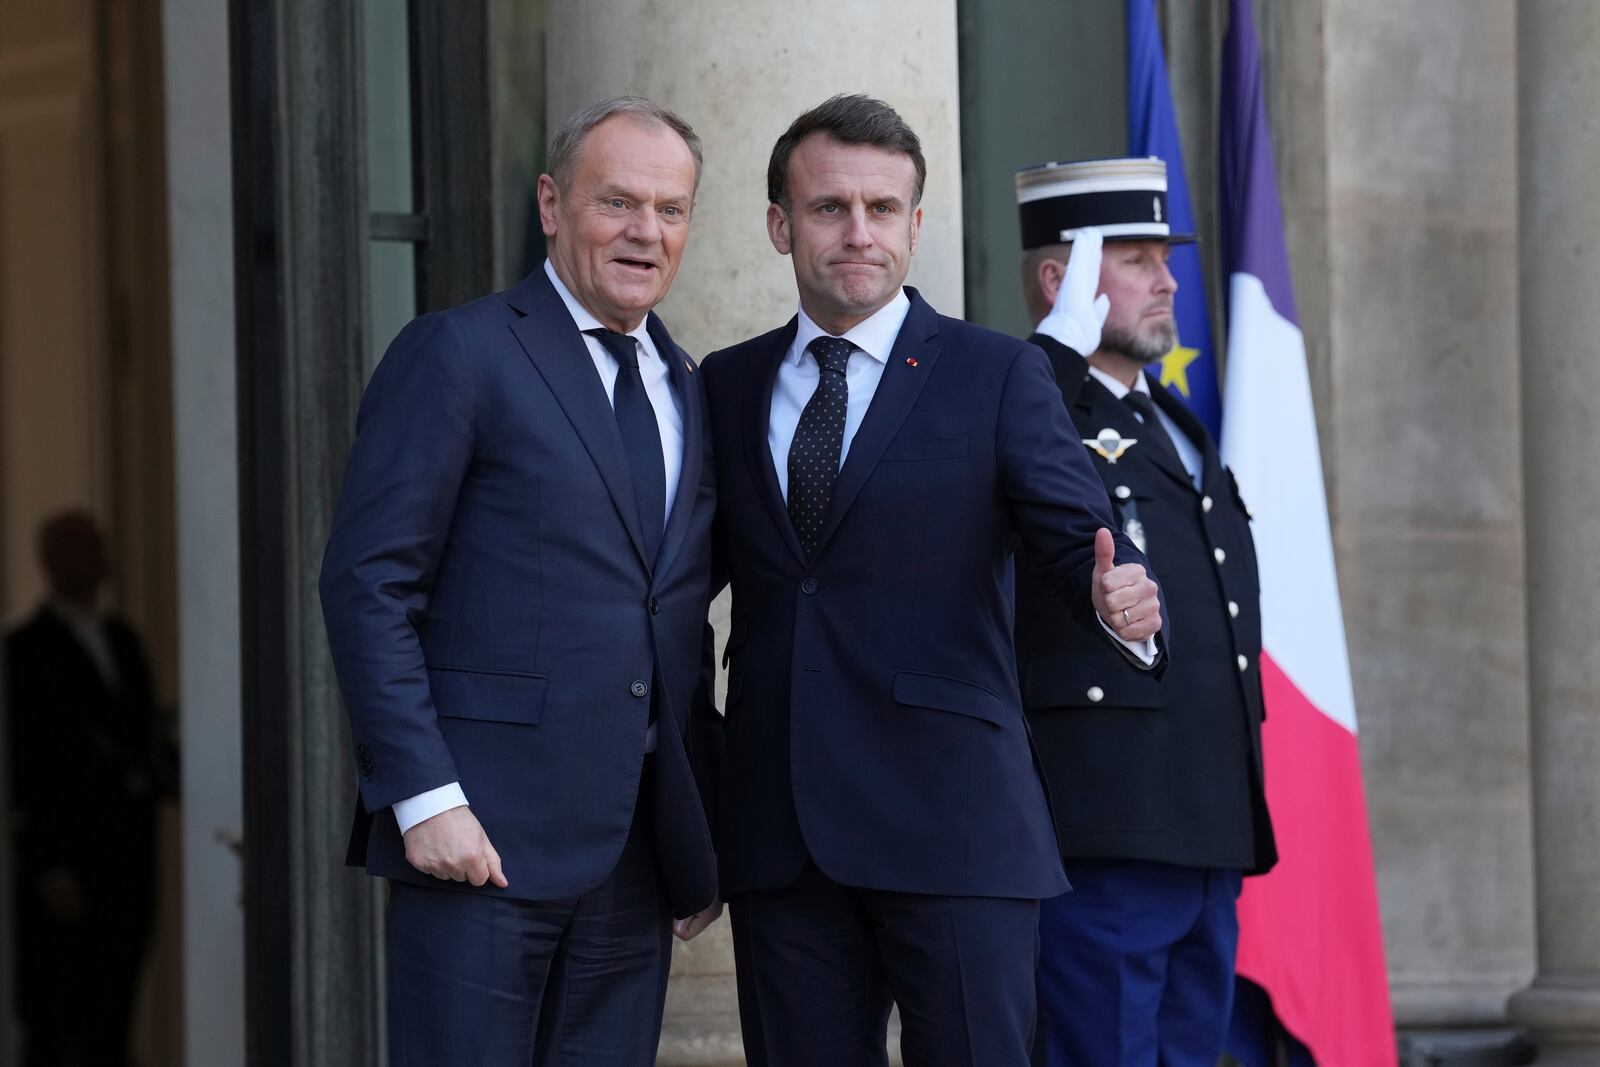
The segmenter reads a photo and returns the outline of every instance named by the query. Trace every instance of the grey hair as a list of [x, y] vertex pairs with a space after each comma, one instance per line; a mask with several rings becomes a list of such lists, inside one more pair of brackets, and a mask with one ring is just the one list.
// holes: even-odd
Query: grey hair
[[687, 122], [671, 110], [644, 97], [633, 95], [623, 95], [606, 99], [587, 106], [570, 115], [553, 136], [548, 147], [546, 168], [560, 189], [566, 189], [588, 136], [601, 122], [615, 115], [627, 115], [644, 122], [663, 126], [679, 135], [688, 148], [694, 161], [695, 177], [694, 187], [697, 192], [703, 165], [703, 152], [701, 139]]

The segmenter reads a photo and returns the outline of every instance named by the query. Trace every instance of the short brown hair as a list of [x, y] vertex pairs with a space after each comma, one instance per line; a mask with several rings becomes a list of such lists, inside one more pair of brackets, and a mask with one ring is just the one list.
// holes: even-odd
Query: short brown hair
[[606, 99], [590, 105], [570, 115], [552, 137], [547, 153], [546, 168], [560, 189], [566, 189], [589, 133], [606, 119], [619, 114], [629, 115], [641, 121], [659, 124], [678, 134], [689, 148], [694, 162], [696, 192], [703, 167], [703, 150], [701, 140], [690, 125], [673, 111], [644, 97], [625, 95]]
[[777, 141], [770, 157], [767, 177], [769, 202], [777, 204], [787, 213], [790, 209], [786, 170], [791, 156], [798, 144], [813, 133], [822, 133], [844, 144], [870, 146], [908, 155], [915, 166], [916, 178], [911, 204], [914, 208], [922, 198], [926, 176], [926, 164], [917, 135], [891, 106], [877, 99], [859, 94], [840, 94], [832, 97], [798, 117]]

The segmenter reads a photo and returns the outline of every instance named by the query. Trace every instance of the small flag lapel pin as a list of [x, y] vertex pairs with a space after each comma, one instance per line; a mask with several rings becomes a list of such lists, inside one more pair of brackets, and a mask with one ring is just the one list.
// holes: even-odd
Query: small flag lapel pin
[[915, 368], [918, 366], [918, 362], [916, 358], [908, 356], [905, 361], [910, 367]]

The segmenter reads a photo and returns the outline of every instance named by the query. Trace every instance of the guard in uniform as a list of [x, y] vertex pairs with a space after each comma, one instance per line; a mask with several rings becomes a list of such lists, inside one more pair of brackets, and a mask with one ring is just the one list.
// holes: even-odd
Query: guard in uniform
[[1049, 164], [1024, 170], [1016, 177], [1022, 233], [1024, 293], [1039, 330], [1030, 338], [1051, 360], [1064, 403], [1104, 484], [1120, 528], [1145, 552], [1166, 593], [1172, 658], [1165, 676], [1126, 670], [1101, 637], [1072, 618], [1018, 566], [1016, 641], [1023, 700], [1052, 795], [1063, 857], [1074, 891], [1042, 904], [1040, 982], [1040, 1061], [1054, 1067], [1145, 1065], [1215, 1067], [1225, 1039], [1231, 1006], [1238, 927], [1234, 908], [1243, 876], [1269, 870], [1277, 857], [1262, 785], [1259, 585], [1247, 510], [1209, 432], [1159, 381], [1159, 361], [1177, 342], [1171, 303], [1177, 286], [1166, 265], [1168, 244], [1193, 238], [1168, 233], [1165, 163], [1155, 158]]

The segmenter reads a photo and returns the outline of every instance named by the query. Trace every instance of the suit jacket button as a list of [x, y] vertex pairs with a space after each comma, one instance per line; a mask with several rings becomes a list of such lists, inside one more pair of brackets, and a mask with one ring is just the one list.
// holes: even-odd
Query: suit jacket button
[[1131, 498], [1131, 489], [1126, 485], [1118, 485], [1114, 490], [1115, 496], [1120, 500], [1125, 500]]
[[1213, 554], [1215, 561], [1218, 565], [1222, 565], [1226, 559], [1226, 552], [1221, 548], [1219, 547], [1215, 549]]
[[659, 606], [656, 598], [653, 597], [649, 600], [648, 607], [650, 614], [654, 615], [658, 614]]
[[643, 698], [648, 694], [649, 690], [647, 683], [642, 680], [635, 680], [631, 683], [630, 692], [637, 698]]
[[813, 577], [807, 577], [801, 584], [801, 589], [804, 594], [808, 595], [812, 595], [816, 593], [819, 587], [818, 581]]
[[1237, 664], [1239, 671], [1243, 672], [1247, 670], [1249, 665], [1249, 660], [1245, 655], [1241, 654], [1237, 656]]
[[1202, 498], [1201, 505], [1203, 513], [1208, 513], [1212, 510], [1213, 504], [1213, 500], [1208, 494]]
[[1227, 607], [1230, 617], [1234, 619], [1238, 617], [1240, 610], [1239, 604], [1235, 601], [1229, 601]]
[[1086, 693], [1088, 700], [1093, 703], [1098, 703], [1102, 701], [1104, 697], [1104, 692], [1102, 688], [1098, 686], [1091, 686]]

